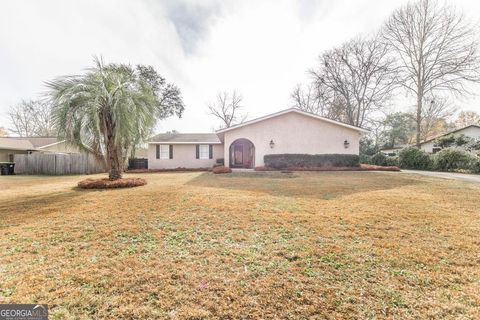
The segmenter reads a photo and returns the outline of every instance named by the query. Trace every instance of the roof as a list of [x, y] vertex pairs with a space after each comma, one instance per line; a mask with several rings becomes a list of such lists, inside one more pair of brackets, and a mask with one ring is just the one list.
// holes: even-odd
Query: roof
[[17, 150], [35, 150], [35, 148], [31, 142], [25, 139], [14, 139], [7, 137], [1, 137], [0, 140], [0, 149]]
[[440, 135], [438, 135], [434, 137], [427, 140], [422, 141], [420, 144], [422, 144], [430, 142], [435, 140], [441, 137], [456, 133], [463, 130], [471, 127], [475, 127], [480, 129], [480, 126], [478, 125], [469, 125], [462, 128], [451, 131], [448, 132]]
[[330, 119], [311, 113], [307, 112], [294, 108], [290, 108], [285, 110], [284, 110], [244, 122], [240, 124], [223, 129], [217, 131], [217, 133], [222, 133], [256, 123], [262, 121], [279, 116], [289, 113], [295, 113], [303, 115], [337, 125], [365, 133], [369, 132], [368, 130], [355, 126], [351, 125], [338, 121]]
[[157, 144], [161, 143], [176, 144], [221, 144], [221, 141], [216, 133], [163, 133], [155, 136], [149, 139], [149, 144]]
[[41, 148], [59, 143], [64, 141], [64, 140], [57, 137], [6, 137], [3, 139], [8, 139], [14, 141], [26, 141], [30, 142], [34, 149], [35, 148]]

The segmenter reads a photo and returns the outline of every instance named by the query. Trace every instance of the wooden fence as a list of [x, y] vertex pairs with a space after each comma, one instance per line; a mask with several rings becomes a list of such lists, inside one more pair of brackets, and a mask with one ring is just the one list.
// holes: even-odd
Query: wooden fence
[[14, 169], [15, 174], [34, 174], [57, 175], [80, 174], [92, 174], [105, 172], [105, 170], [102, 162], [97, 160], [93, 155], [84, 153], [80, 154], [39, 153], [34, 153], [30, 154], [14, 154], [15, 170]]

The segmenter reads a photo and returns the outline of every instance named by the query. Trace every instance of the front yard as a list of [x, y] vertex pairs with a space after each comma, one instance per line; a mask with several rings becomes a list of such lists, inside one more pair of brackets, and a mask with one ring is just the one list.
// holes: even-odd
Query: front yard
[[265, 172], [223, 175], [204, 173], [171, 173], [138, 175], [147, 179], [149, 185], [131, 189], [100, 191], [86, 191], [73, 188], [82, 177], [38, 177], [18, 176], [0, 177], [0, 303], [49, 303], [51, 319], [112, 319], [116, 318], [159, 319], [246, 318], [336, 319], [381, 318], [414, 319], [422, 318], [471, 319], [480, 318], [480, 184], [395, 173], [353, 172], [327, 172], [286, 174]]

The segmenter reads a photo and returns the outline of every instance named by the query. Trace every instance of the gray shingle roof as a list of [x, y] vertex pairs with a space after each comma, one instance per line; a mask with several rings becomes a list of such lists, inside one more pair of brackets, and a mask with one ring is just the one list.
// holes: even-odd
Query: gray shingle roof
[[213, 133], [163, 133], [155, 136], [150, 139], [149, 142], [154, 143], [168, 143], [172, 144], [205, 143], [217, 144], [221, 143], [220, 139], [218, 138], [217, 134]]
[[6, 137], [2, 137], [1, 139], [0, 137], [0, 149], [17, 150], [31, 150], [35, 149], [35, 148], [31, 142], [25, 139], [14, 139]]
[[58, 137], [7, 137], [3, 139], [8, 139], [13, 141], [17, 141], [18, 142], [11, 142], [14, 143], [22, 143], [18, 141], [27, 141], [31, 143], [31, 144], [34, 148], [38, 148], [58, 142], [63, 141], [63, 139], [59, 139]]

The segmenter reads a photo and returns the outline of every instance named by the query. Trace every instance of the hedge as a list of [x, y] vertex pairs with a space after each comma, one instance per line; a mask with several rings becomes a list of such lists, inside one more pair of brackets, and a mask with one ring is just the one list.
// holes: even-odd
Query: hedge
[[379, 152], [372, 156], [368, 155], [360, 155], [360, 163], [362, 164], [366, 164], [380, 166], [399, 166], [398, 156], [389, 156], [381, 152]]
[[264, 156], [264, 162], [266, 167], [277, 169], [283, 169], [291, 167], [302, 168], [336, 167], [357, 167], [360, 165], [359, 156], [352, 154], [318, 154], [314, 155], [306, 154], [270, 154]]
[[426, 170], [431, 169], [432, 165], [432, 160], [429, 154], [415, 147], [406, 147], [399, 152], [398, 161], [400, 168], [413, 169]]
[[[475, 159], [472, 155], [465, 151], [460, 149], [454, 148], [445, 148], [438, 152], [434, 157], [434, 169], [442, 171], [463, 170], [468, 170], [472, 167], [472, 163]], [[472, 171], [476, 169], [472, 168]]]

